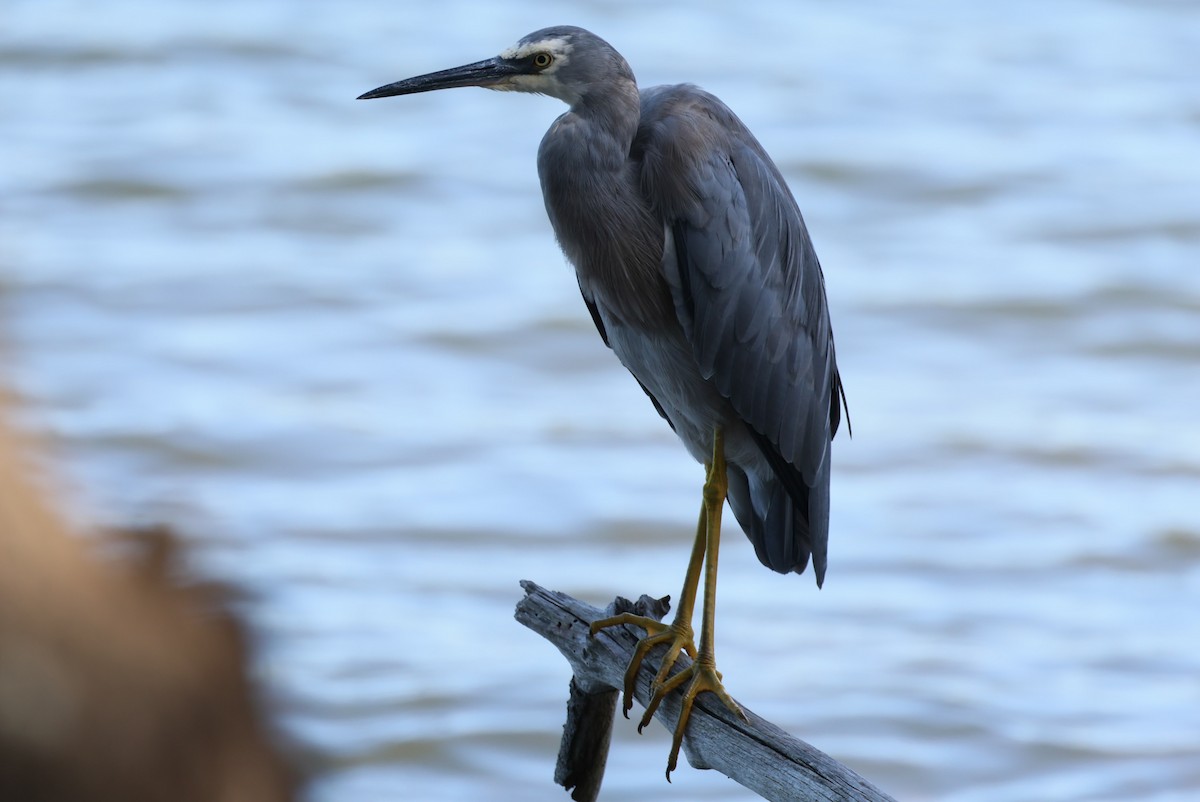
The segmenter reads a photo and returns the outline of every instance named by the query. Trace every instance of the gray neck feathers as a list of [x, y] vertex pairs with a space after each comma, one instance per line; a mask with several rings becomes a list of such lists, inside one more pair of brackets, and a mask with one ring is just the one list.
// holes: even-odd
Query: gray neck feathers
[[660, 270], [664, 241], [663, 227], [641, 194], [638, 165], [629, 159], [629, 151], [638, 127], [640, 112], [636, 85], [629, 81], [600, 93], [589, 93], [550, 127], [539, 149], [538, 166], [547, 211], [561, 247], [575, 268], [584, 294], [626, 323], [646, 328], [661, 326], [673, 313]]

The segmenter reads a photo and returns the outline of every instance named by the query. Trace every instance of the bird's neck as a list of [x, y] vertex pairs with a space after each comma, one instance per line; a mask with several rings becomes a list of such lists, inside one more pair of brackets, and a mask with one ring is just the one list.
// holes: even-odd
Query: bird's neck
[[538, 163], [546, 209], [561, 247], [575, 268], [584, 296], [600, 305], [606, 312], [641, 328], [660, 325], [664, 316], [673, 314], [659, 268], [663, 250], [663, 229], [643, 195], [639, 183], [639, 167], [629, 156], [640, 118], [636, 85], [630, 85], [631, 92], [607, 93], [595, 101], [585, 97], [555, 122], [542, 141]]
[[623, 161], [636, 134], [640, 121], [640, 96], [636, 83], [629, 80], [603, 86], [602, 91], [592, 91], [584, 93], [568, 112], [589, 123], [592, 135], [597, 137], [597, 144], [613, 144], [613, 153]]

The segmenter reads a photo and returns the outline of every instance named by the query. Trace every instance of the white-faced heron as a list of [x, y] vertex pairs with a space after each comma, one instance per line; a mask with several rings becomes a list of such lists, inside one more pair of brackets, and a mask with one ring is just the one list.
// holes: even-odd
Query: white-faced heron
[[[552, 95], [570, 106], [542, 138], [537, 165], [547, 211], [559, 244], [574, 267], [583, 297], [603, 341], [629, 370], [692, 455], [707, 467], [699, 524], [676, 615], [670, 624], [626, 614], [594, 623], [591, 632], [622, 623], [646, 628], [625, 677], [624, 712], [632, 706], [634, 681], [647, 650], [661, 643], [668, 647], [640, 727], [647, 724], [664, 696], [687, 683], [666, 773], [673, 771], [695, 696], [707, 689], [740, 715], [715, 668], [713, 633], [721, 513], [726, 498], [764, 565], [780, 573], [803, 572], [811, 557], [818, 587], [824, 579], [829, 515], [830, 449], [844, 403], [820, 266], [798, 207], [781, 174], [751, 132], [719, 99], [689, 84], [639, 89], [627, 61], [608, 43], [584, 29], [562, 26], [538, 30], [494, 58], [385, 85], [361, 96], [366, 99], [466, 86]], [[691, 624], [701, 572], [705, 591], [698, 649]], [[682, 650], [695, 659], [688, 668], [668, 676]]]

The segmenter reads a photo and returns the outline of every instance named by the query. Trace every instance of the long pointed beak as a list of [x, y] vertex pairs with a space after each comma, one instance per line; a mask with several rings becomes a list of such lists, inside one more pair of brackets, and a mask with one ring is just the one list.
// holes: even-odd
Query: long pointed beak
[[360, 95], [357, 99], [370, 99], [418, 93], [449, 88], [470, 86], [487, 87], [495, 86], [509, 78], [522, 72], [522, 67], [497, 57], [481, 61], [403, 80], [385, 85]]

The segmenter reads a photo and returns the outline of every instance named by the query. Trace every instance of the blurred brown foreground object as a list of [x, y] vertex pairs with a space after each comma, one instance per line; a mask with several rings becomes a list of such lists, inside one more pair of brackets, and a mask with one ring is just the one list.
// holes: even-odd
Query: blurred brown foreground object
[[291, 799], [292, 783], [261, 721], [245, 673], [246, 652], [240, 627], [220, 607], [219, 593], [201, 588], [179, 588], [169, 580], [170, 537], [164, 532], [145, 536], [153, 555], [143, 560], [101, 559], [89, 552], [93, 545], [73, 536], [27, 478], [13, 434], [0, 424], [0, 800], [72, 802], [76, 800], [258, 802]]

